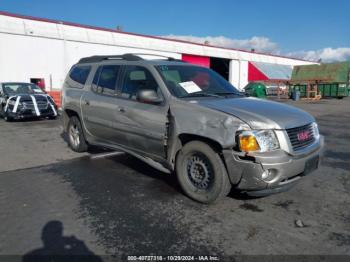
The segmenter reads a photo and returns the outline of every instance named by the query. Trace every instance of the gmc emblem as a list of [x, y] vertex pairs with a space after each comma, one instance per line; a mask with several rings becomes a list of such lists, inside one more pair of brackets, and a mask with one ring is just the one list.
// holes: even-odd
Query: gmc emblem
[[309, 139], [310, 138], [310, 134], [309, 131], [303, 131], [297, 134], [297, 136], [299, 141], [301, 142]]

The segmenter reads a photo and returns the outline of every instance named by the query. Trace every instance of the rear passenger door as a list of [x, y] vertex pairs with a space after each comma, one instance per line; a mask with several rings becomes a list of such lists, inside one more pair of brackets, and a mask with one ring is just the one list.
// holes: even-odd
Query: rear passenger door
[[121, 65], [104, 65], [99, 67], [96, 71], [91, 85], [91, 89], [82, 96], [81, 101], [81, 105], [84, 125], [87, 132], [99, 141], [109, 143], [114, 143], [119, 141], [123, 138], [119, 137], [124, 135], [114, 129], [115, 115], [118, 109], [116, 89], [120, 74], [121, 69]]
[[[159, 84], [150, 70], [142, 66], [137, 66], [129, 65], [124, 67], [124, 71], [121, 85], [118, 90], [118, 103], [119, 111], [118, 118], [115, 124], [117, 130], [123, 130], [126, 135], [126, 139], [120, 143], [122, 143], [131, 148], [157, 156], [165, 157], [165, 139], [167, 119], [168, 107], [159, 87]], [[157, 105], [144, 103], [137, 100], [137, 93], [142, 89], [152, 89], [157, 92], [158, 96], [163, 98], [163, 103]]]

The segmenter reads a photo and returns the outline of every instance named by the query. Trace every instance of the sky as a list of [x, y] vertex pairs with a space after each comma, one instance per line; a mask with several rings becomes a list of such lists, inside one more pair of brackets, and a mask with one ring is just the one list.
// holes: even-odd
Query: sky
[[207, 41], [212, 45], [249, 50], [253, 48], [257, 51], [303, 58], [310, 60], [321, 60], [327, 62], [350, 60], [350, 1], [346, 0], [291, 0], [287, 1], [279, 0], [188, 0], [173, 0], [169, 1], [153, 0], [132, 0], [127, 1], [115, 0], [92, 1], [74, 0], [45, 1], [41, 0], [0, 0], [0, 10], [20, 14], [110, 28], [122, 27], [123, 31], [150, 35], [161, 36], [203, 43]]

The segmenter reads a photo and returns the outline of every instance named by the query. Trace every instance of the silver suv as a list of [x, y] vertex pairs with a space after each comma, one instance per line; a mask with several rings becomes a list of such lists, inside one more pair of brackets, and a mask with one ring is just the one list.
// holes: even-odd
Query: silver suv
[[262, 196], [283, 191], [289, 188], [302, 178], [318, 168], [323, 141], [314, 118], [306, 112], [284, 104], [244, 96], [233, 86], [212, 70], [172, 59], [146, 60], [139, 55], [126, 54], [119, 56], [95, 56], [81, 59], [71, 70], [66, 78], [63, 90], [63, 98], [64, 126], [67, 133], [70, 147], [75, 151], [80, 152], [86, 151], [89, 145], [96, 145], [128, 153], [165, 172], [175, 172], [179, 182], [186, 195], [199, 202], [210, 203], [228, 194], [232, 186], [237, 189], [253, 196]]

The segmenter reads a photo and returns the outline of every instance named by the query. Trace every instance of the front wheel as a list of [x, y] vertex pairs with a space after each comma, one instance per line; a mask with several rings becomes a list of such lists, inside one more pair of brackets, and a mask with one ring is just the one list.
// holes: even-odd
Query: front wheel
[[230, 192], [231, 186], [225, 166], [218, 153], [213, 150], [208, 144], [198, 141], [193, 141], [185, 145], [178, 154], [176, 161], [176, 173], [179, 183], [186, 195], [195, 200], [202, 203], [211, 203], [222, 197], [226, 196]]
[[76, 152], [86, 152], [88, 149], [88, 145], [85, 139], [83, 132], [81, 123], [78, 117], [74, 116], [72, 116], [69, 121], [68, 126], [68, 143], [71, 149]]
[[3, 117], [6, 122], [11, 122], [13, 119], [9, 116], [8, 115], [7, 111], [5, 111], [7, 112], [3, 111]]

